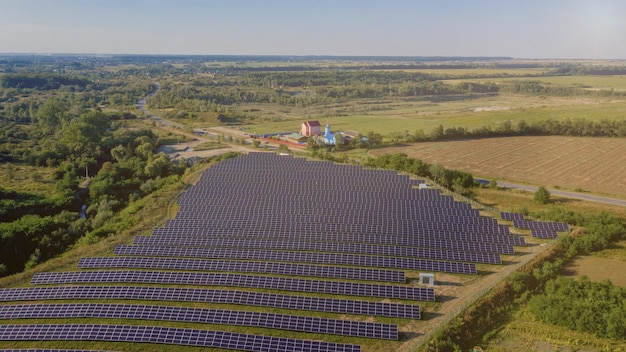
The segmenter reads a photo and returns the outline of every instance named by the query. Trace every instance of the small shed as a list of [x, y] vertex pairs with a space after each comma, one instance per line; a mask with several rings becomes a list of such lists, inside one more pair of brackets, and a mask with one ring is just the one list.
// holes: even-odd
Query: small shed
[[419, 284], [435, 286], [435, 277], [433, 273], [420, 273], [419, 276]]

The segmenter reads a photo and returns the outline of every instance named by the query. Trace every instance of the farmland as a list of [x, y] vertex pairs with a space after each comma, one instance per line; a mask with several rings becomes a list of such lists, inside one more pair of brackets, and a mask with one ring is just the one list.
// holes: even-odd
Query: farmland
[[370, 152], [375, 155], [390, 154], [400, 152], [431, 163], [440, 163], [446, 167], [465, 171], [481, 177], [574, 190], [578, 190], [626, 198], [626, 140], [614, 138], [544, 137], [510, 137], [466, 141], [430, 142], [403, 146], [383, 148]]

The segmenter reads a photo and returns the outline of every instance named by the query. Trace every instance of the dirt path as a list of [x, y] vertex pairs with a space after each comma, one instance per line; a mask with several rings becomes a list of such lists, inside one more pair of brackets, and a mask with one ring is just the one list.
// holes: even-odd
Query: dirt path
[[[511, 260], [497, 272], [489, 273], [485, 276], [481, 278], [470, 282], [462, 283], [450, 281], [447, 275], [438, 275], [437, 282], [445, 282], [435, 289], [436, 295], [444, 298], [443, 304], [435, 311], [436, 315], [428, 321], [426, 325], [421, 325], [418, 330], [423, 334], [406, 342], [398, 351], [403, 352], [415, 351], [421, 346], [429, 341], [437, 331], [468, 307], [473, 304], [497, 284], [520, 267], [551, 246], [554, 242], [538, 245], [534, 244], [526, 247], [516, 248], [517, 255], [507, 259]], [[456, 276], [449, 275], [452, 279]]]

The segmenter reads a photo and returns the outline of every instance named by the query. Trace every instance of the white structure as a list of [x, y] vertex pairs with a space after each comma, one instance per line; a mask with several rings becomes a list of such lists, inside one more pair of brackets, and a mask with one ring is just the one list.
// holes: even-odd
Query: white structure
[[427, 285], [431, 285], [434, 286], [435, 284], [435, 278], [434, 274], [430, 273], [420, 273], [419, 276], [419, 284]]

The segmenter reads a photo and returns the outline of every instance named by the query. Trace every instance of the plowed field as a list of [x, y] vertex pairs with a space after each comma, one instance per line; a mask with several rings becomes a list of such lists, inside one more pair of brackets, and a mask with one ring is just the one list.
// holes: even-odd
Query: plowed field
[[620, 138], [545, 137], [507, 137], [465, 141], [438, 142], [420, 143], [407, 146], [384, 148], [370, 152], [375, 155], [405, 153], [409, 156], [431, 163], [439, 163], [448, 168], [471, 172], [474, 176], [549, 187], [558, 187], [570, 190], [581, 189], [588, 192], [614, 196], [622, 198], [626, 197], [626, 139]]

